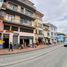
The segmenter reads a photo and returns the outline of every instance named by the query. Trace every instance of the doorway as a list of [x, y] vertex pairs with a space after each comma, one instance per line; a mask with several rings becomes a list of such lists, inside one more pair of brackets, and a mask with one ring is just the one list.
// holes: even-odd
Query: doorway
[[20, 44], [23, 44], [23, 39], [20, 39]]
[[29, 47], [29, 39], [24, 39], [24, 43], [26, 44], [26, 47]]
[[43, 38], [42, 40], [42, 38], [38, 38], [38, 41], [41, 45], [42, 43]]
[[3, 46], [4, 49], [9, 48], [9, 35], [5, 34], [3, 36], [4, 43]]

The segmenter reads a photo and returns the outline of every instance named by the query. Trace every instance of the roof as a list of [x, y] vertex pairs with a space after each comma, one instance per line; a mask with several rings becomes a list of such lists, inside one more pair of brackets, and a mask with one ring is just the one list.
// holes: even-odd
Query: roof
[[66, 35], [64, 33], [58, 32], [57, 31], [57, 35]]
[[50, 27], [53, 27], [57, 29], [58, 28], [54, 25], [50, 23], [44, 23], [46, 24]]
[[49, 25], [48, 25], [44, 23], [43, 22], [43, 26], [45, 26], [49, 27]]
[[36, 10], [36, 13], [42, 17], [45, 15], [39, 11]]

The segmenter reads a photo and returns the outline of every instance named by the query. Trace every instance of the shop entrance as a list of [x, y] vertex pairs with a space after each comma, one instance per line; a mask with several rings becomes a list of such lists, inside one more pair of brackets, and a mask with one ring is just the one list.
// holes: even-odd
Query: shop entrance
[[8, 34], [4, 34], [3, 37], [4, 42], [3, 47], [3, 48], [7, 49], [5, 48], [9, 48], [9, 35]]
[[38, 38], [38, 41], [41, 45], [43, 41], [42, 42], [43, 39], [42, 38]]
[[24, 39], [24, 43], [26, 44], [26, 47], [29, 47], [29, 39]]
[[31, 47], [33, 43], [33, 38], [32, 37], [28, 37], [27, 35], [27, 37], [23, 36], [20, 36], [20, 44], [21, 44], [25, 47]]
[[20, 44], [23, 44], [23, 39], [20, 39]]

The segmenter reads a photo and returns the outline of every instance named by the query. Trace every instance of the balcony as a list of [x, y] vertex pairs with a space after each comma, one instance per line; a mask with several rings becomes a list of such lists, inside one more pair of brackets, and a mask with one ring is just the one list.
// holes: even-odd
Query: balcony
[[28, 0], [18, 0], [19, 2], [24, 4], [30, 7], [35, 10], [36, 9], [33, 3]]
[[16, 14], [14, 13], [18, 14], [18, 15], [23, 17], [24, 16], [34, 20], [35, 18], [35, 14], [34, 16], [32, 12], [32, 14], [28, 12], [27, 12], [25, 8], [22, 9], [22, 7], [20, 11], [18, 11], [18, 7], [14, 8], [13, 8], [9, 6], [8, 7], [9, 3], [7, 6], [7, 10], [10, 11], [10, 12]]
[[34, 22], [28, 21], [20, 21], [20, 22], [22, 25], [33, 26], [32, 23]]
[[3, 20], [4, 20], [5, 12], [1, 11], [0, 12], [0, 19]]

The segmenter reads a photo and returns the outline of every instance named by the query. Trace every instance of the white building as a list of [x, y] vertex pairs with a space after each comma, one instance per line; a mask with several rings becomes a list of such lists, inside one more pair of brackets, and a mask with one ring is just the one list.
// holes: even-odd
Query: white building
[[57, 42], [56, 38], [57, 36], [56, 31], [57, 33], [57, 27], [54, 25], [50, 23], [46, 23], [49, 27], [49, 35], [48, 33], [50, 40], [50, 42], [53, 43]]

